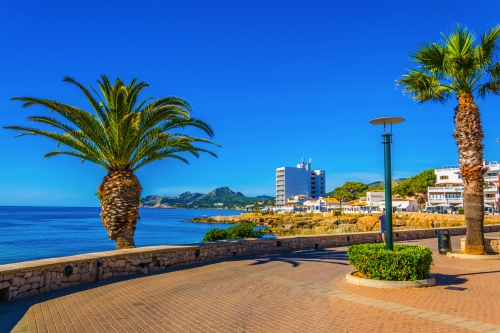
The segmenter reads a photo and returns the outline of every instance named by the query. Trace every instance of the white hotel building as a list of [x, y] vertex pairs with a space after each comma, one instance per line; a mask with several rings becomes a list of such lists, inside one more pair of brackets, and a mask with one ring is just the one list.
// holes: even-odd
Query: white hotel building
[[[463, 182], [460, 175], [458, 166], [452, 166], [439, 169], [435, 169], [436, 182], [434, 187], [428, 187], [428, 193], [427, 208], [440, 207], [445, 208], [462, 207], [463, 203]], [[484, 165], [489, 169], [484, 176], [484, 197], [485, 209], [490, 211], [498, 209], [499, 205], [500, 195], [499, 188], [500, 166], [499, 162], [492, 162], [486, 163], [486, 160]]]
[[276, 169], [276, 207], [281, 208], [289, 198], [299, 195], [304, 195], [308, 198], [317, 199], [325, 196], [325, 171], [321, 170], [312, 170], [312, 162], [311, 158], [306, 164], [302, 158], [302, 163], [298, 164], [296, 168], [292, 167], [281, 167]]

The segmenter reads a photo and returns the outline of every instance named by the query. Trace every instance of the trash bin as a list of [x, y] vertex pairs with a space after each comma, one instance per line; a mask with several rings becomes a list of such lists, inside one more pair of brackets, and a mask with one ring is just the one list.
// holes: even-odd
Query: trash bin
[[439, 229], [438, 232], [438, 250], [440, 254], [445, 254], [452, 251], [451, 241], [449, 231], [448, 229]]

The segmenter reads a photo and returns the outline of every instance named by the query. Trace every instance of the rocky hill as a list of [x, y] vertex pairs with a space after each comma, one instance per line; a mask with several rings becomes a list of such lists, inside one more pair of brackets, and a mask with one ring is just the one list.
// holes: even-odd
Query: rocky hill
[[229, 207], [242, 206], [255, 204], [259, 202], [264, 202], [275, 199], [268, 196], [248, 197], [239, 192], [235, 192], [227, 187], [219, 187], [206, 194], [186, 192], [175, 196], [167, 196], [149, 195], [145, 197], [142, 207], [151, 208], [171, 208], [175, 207], [198, 208], [208, 207], [212, 208], [217, 202], [217, 204], [221, 203], [224, 208]]
[[142, 207], [157, 208], [171, 208], [172, 206], [179, 205], [188, 204], [191, 202], [204, 195], [200, 193], [192, 193], [188, 191], [181, 194], [174, 196], [167, 196], [149, 195], [145, 197], [143, 202]]

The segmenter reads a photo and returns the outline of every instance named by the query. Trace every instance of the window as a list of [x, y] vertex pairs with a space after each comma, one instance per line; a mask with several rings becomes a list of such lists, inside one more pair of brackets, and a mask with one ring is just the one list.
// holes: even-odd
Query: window
[[447, 176], [440, 176], [441, 181], [442, 180], [449, 179], [449, 177]]

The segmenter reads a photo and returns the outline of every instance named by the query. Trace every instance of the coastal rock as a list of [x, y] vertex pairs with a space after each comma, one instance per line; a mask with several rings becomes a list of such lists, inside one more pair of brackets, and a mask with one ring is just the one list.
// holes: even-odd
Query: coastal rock
[[364, 216], [360, 218], [359, 218], [356, 224], [358, 232], [359, 231], [369, 231], [380, 230], [380, 227], [378, 218], [373, 216]]

